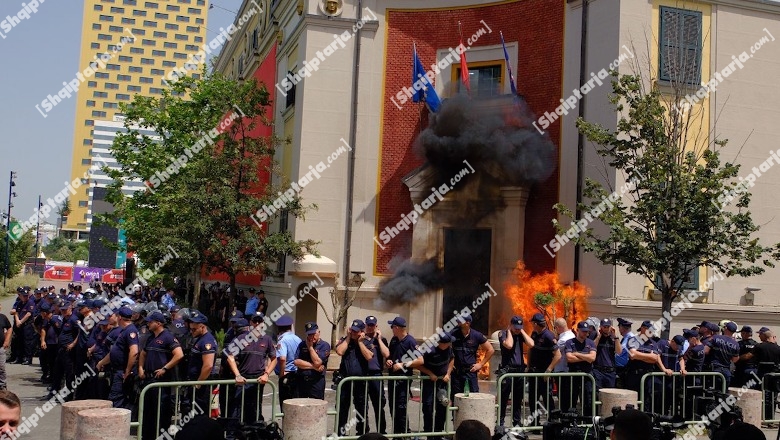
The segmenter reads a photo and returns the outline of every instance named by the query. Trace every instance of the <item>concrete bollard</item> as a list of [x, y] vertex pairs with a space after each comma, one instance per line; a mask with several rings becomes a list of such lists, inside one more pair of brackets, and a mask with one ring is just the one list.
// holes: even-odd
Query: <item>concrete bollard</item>
[[496, 424], [496, 397], [490, 394], [470, 392], [467, 397], [462, 393], [455, 394], [455, 398], [454, 405], [458, 408], [455, 413], [454, 422], [455, 430], [465, 420], [476, 420], [481, 422], [489, 428], [491, 435], [493, 434]]
[[761, 429], [763, 397], [763, 393], [759, 390], [745, 389], [733, 387], [734, 388], [728, 388], [728, 393], [738, 399], [735, 405], [741, 408], [744, 422], [755, 426]]
[[100, 409], [93, 409], [83, 410], [78, 413], [78, 419], [75, 439], [82, 440], [127, 440], [130, 435], [131, 411], [127, 409], [117, 408], [102, 408]]
[[283, 429], [286, 440], [308, 440], [325, 438], [328, 434], [327, 429], [328, 422], [327, 409], [327, 402], [323, 400], [307, 398], [296, 398], [285, 400], [282, 405], [284, 414], [283, 421]]
[[91, 409], [112, 408], [112, 402], [107, 400], [79, 400], [63, 403], [61, 407], [61, 417], [60, 440], [75, 440], [78, 416], [79, 411]]
[[606, 388], [599, 389], [598, 397], [601, 402], [600, 416], [605, 417], [612, 416], [612, 408], [618, 405], [621, 409], [625, 409], [627, 403], [637, 407], [638, 397], [638, 393], [635, 391], [622, 389]]

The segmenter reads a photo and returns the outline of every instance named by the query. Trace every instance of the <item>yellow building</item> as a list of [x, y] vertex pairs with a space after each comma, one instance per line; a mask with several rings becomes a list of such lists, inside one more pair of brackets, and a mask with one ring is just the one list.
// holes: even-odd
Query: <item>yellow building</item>
[[[120, 102], [130, 102], [134, 95], [152, 96], [161, 94], [171, 71], [184, 67], [205, 43], [208, 0], [85, 0], [84, 5], [79, 71], [83, 71], [93, 63], [94, 75], [86, 79], [78, 92], [74, 134], [71, 179], [83, 178], [90, 165], [95, 120], [112, 120], [118, 112]], [[74, 238], [85, 238], [90, 229], [87, 221], [89, 185], [83, 185], [70, 199], [70, 213], [62, 231]]]

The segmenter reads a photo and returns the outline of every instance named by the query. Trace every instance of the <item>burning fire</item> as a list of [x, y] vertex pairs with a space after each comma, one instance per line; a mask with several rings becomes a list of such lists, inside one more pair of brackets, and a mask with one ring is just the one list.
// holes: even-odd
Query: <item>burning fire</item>
[[546, 273], [532, 276], [522, 261], [518, 261], [512, 275], [506, 283], [504, 291], [506, 296], [511, 300], [514, 313], [523, 318], [526, 323], [526, 327], [530, 326], [530, 317], [536, 313], [543, 313], [547, 322], [547, 327], [552, 329], [553, 320], [563, 317], [571, 329], [579, 321], [585, 320], [588, 316], [585, 301], [591, 291], [585, 286], [577, 282], [570, 284], [565, 284], [560, 281], [557, 273]]

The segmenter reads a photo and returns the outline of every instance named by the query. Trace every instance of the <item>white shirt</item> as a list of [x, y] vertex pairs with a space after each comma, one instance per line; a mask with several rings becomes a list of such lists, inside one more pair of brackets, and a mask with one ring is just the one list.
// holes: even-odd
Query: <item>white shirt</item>
[[571, 330], [567, 330], [559, 335], [557, 345], [562, 355], [561, 358], [554, 368], [552, 372], [568, 372], [568, 365], [564, 351], [564, 347], [566, 342], [571, 339], [575, 339], [575, 333]]

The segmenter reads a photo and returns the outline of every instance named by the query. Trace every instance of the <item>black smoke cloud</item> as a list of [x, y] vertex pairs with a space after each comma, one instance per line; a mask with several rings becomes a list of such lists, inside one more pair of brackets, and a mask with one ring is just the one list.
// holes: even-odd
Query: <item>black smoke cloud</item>
[[419, 296], [444, 286], [444, 276], [435, 259], [431, 259], [418, 263], [396, 257], [391, 260], [389, 264], [390, 268], [395, 274], [391, 277], [384, 279], [379, 286], [380, 299], [389, 303], [405, 303], [413, 301]]

